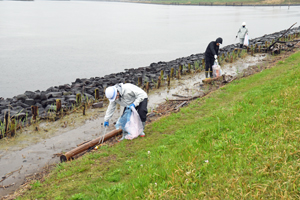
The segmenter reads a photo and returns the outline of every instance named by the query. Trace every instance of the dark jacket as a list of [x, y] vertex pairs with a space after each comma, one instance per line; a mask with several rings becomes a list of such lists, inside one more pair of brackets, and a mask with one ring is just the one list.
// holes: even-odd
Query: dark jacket
[[220, 43], [222, 44], [222, 38], [217, 38], [216, 41], [213, 41], [209, 43], [205, 52], [205, 57], [207, 57], [211, 59], [214, 59], [214, 55], [218, 55], [219, 48], [220, 47], [215, 44]]

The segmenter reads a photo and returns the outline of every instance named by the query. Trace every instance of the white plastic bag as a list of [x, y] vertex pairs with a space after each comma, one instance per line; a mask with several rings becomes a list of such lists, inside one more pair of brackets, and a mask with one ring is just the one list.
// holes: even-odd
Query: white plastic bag
[[143, 127], [142, 122], [139, 115], [134, 107], [131, 107], [132, 113], [131, 111], [130, 121], [128, 121], [125, 125], [125, 129], [128, 133], [129, 134], [125, 136], [125, 139], [129, 139], [131, 140], [139, 136], [143, 131]]
[[244, 44], [245, 46], [249, 46], [249, 39], [248, 34], [246, 34], [244, 40]]
[[222, 74], [221, 68], [219, 64], [217, 64], [219, 63], [215, 61], [213, 67], [212, 65], [213, 73], [213, 78], [215, 78], [221, 76]]

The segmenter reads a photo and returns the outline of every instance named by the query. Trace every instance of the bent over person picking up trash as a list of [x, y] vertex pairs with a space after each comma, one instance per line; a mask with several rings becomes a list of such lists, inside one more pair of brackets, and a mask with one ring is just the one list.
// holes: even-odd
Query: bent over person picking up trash
[[[142, 123], [142, 130], [139, 136], [144, 137], [145, 135], [144, 131], [147, 114], [148, 110], [147, 109], [147, 103], [148, 97], [146, 92], [137, 86], [129, 83], [121, 83], [113, 86], [108, 87], [105, 91], [105, 94], [107, 98], [108, 98], [110, 102], [104, 118], [104, 125], [105, 127], [109, 126], [109, 120], [112, 116], [116, 108], [117, 103], [124, 107], [125, 107], [124, 110], [123, 114], [125, 113], [126, 109], [130, 108], [130, 109], [135, 108], [139, 116]], [[121, 139], [122, 141], [128, 133], [123, 129], [123, 135]]]

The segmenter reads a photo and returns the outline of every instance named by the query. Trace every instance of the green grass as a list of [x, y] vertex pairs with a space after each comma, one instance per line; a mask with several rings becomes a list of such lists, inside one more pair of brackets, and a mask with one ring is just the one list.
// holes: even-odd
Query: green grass
[[237, 80], [206, 97], [195, 101], [180, 111], [153, 123], [147, 127], [145, 138], [139, 138], [132, 141], [123, 141], [111, 147], [106, 147], [84, 156], [80, 159], [58, 165], [44, 182], [39, 181], [32, 183], [32, 189], [26, 192], [24, 196], [17, 199], [144, 199], [300, 199], [300, 142], [300, 112], [300, 51], [272, 68], [246, 78]]

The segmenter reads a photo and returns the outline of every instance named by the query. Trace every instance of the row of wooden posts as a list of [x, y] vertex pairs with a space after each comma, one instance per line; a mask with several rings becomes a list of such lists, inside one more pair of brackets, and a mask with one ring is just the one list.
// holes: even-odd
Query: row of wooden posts
[[[247, 47], [247, 51], [251, 53], [252, 57], [254, 53], [258, 53], [267, 52], [268, 47], [271, 43], [266, 41], [264, 45], [257, 45], [257, 44]], [[170, 86], [170, 82], [172, 78], [180, 79], [182, 74], [183, 74], [183, 66], [179, 64], [179, 67], [177, 71], [177, 73], [175, 73], [175, 68], [171, 68], [170, 72], [171, 73], [167, 75], [166, 82], [167, 80], [167, 85]], [[14, 137], [16, 129], [17, 128], [16, 123], [16, 118], [14, 115], [11, 119], [10, 128], [10, 135]], [[292, 40], [300, 36], [300, 33], [294, 33], [296, 34], [291, 34], [280, 38], [279, 42], [284, 42]], [[150, 85], [149, 81], [144, 84], [142, 78], [143, 77], [138, 77], [138, 86], [141, 87], [146, 90], [148, 94], [150, 89]], [[80, 106], [80, 104], [83, 108], [83, 115], [85, 115], [86, 108], [86, 104], [84, 102], [82, 105], [82, 98], [80, 93], [76, 94], [76, 105]], [[32, 118], [33, 122], [34, 120], [35, 122], [38, 115], [38, 106], [31, 106]], [[156, 86], [155, 88], [159, 89], [161, 86], [164, 75], [164, 70], [161, 70], [160, 76], [158, 77]], [[61, 99], [57, 99], [56, 102], [56, 112], [57, 114], [61, 112], [62, 107], [61, 103]], [[227, 54], [227, 55], [226, 59], [224, 52], [221, 56], [222, 61], [223, 60], [225, 59], [230, 62], [233, 62], [233, 58], [234, 59], [232, 54]], [[9, 116], [7, 113], [5, 116], [5, 134], [8, 133], [9, 121]], [[98, 87], [95, 90], [95, 100], [101, 100]], [[192, 67], [190, 63], [188, 63], [187, 69], [187, 73], [191, 73], [192, 69]], [[201, 60], [202, 68], [205, 66], [205, 60], [203, 59]], [[237, 54], [241, 53], [241, 49], [237, 49]], [[194, 70], [197, 70], [195, 69], [195, 65], [194, 64]], [[105, 90], [107, 88], [104, 88], [104, 92]], [[2, 135], [1, 136], [0, 134], [0, 140]], [[274, 41], [273, 39], [272, 44]], [[104, 98], [101, 99], [104, 100]], [[200, 71], [202, 70], [201, 68]]]
[[[183, 74], [183, 66], [179, 64], [179, 67], [177, 71], [177, 73], [175, 73], [175, 67], [171, 68], [170, 72], [171, 73], [167, 75], [166, 82], [167, 80], [167, 86], [170, 86], [171, 79], [176, 78], [176, 79], [180, 79], [182, 74]], [[144, 84], [143, 83], [142, 77], [138, 77], [138, 85], [139, 87], [143, 87], [146, 91], [148, 94], [150, 89], [150, 85], [149, 81]], [[86, 103], [82, 104], [82, 98], [80, 93], [76, 94], [76, 105], [82, 105], [83, 107], [83, 115], [85, 115], [86, 107]], [[265, 48], [261, 48], [261, 46], [254, 45], [256, 46], [251, 46], [247, 49], [249, 53], [250, 50], [252, 55], [256, 52], [263, 52], [261, 51]], [[164, 70], [161, 70], [160, 76], [158, 77], [156, 86], [155, 88], [159, 89], [161, 86], [164, 75]], [[31, 106], [32, 117], [33, 121], [35, 121], [38, 115], [38, 106]], [[61, 101], [61, 99], [56, 99], [56, 113], [60, 113], [62, 108]], [[11, 123], [11, 135], [15, 135], [15, 120], [16, 119], [12, 118]], [[97, 87], [95, 90], [95, 100], [100, 100], [100, 95], [99, 90]], [[188, 63], [187, 69], [187, 73], [191, 73], [192, 69], [192, 67], [190, 63]], [[229, 58], [229, 62], [233, 62], [233, 56], [229, 54], [228, 53]], [[202, 67], [206, 66], [205, 65], [205, 61], [203, 58], [201, 61]], [[221, 56], [221, 59], [225, 59], [225, 55], [224, 52]], [[265, 44], [266, 48], [268, 46], [268, 42], [266, 42]], [[240, 49], [238, 49], [237, 53], [239, 54], [240, 53]], [[107, 88], [104, 88], [104, 92], [105, 90]], [[8, 122], [8, 120], [5, 121]]]

